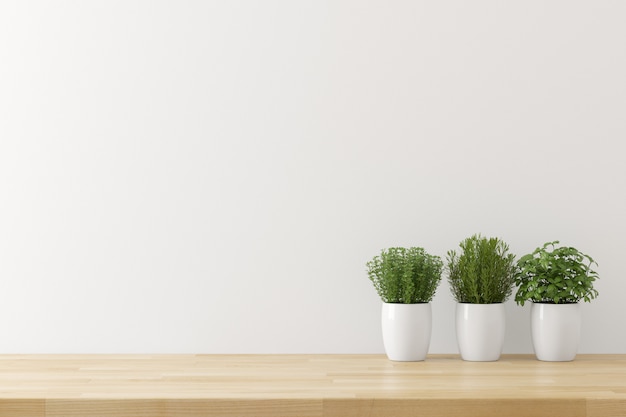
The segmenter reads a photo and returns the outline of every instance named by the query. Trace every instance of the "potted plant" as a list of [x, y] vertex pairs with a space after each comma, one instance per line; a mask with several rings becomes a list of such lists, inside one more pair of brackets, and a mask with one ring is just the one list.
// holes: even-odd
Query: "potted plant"
[[570, 361], [575, 358], [578, 348], [581, 324], [580, 301], [589, 302], [598, 296], [598, 292], [594, 287], [594, 282], [600, 277], [591, 267], [598, 264], [589, 256], [572, 247], [558, 246], [559, 241], [546, 243], [532, 252], [520, 258], [518, 262], [519, 269], [515, 278], [515, 283], [518, 287], [515, 298], [516, 302], [523, 306], [526, 301], [531, 301], [531, 336], [533, 346], [537, 359], [544, 361]]
[[425, 359], [429, 349], [432, 327], [432, 311], [430, 303], [440, 282], [443, 265], [440, 257], [428, 254], [423, 248], [415, 247], [408, 248], [394, 247], [382, 251], [366, 264], [369, 278], [383, 303], [381, 320], [384, 348], [389, 359], [395, 361], [420, 361]]
[[494, 361], [499, 359], [503, 347], [505, 331], [505, 316], [504, 303], [512, 293], [516, 268], [515, 256], [509, 253], [509, 245], [497, 238], [486, 238], [479, 235], [474, 235], [460, 242], [461, 253], [457, 254], [453, 249], [447, 253], [448, 282], [456, 302], [456, 331], [458, 347], [463, 359], [469, 361]]

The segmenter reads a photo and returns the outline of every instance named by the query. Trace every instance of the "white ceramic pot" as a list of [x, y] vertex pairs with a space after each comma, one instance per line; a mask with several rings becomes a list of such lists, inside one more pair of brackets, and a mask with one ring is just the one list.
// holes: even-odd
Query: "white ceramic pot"
[[503, 303], [482, 304], [457, 303], [456, 312], [456, 331], [458, 347], [463, 360], [470, 361], [494, 361], [498, 360], [501, 354], [504, 342], [506, 317]]
[[576, 356], [580, 339], [581, 327], [581, 319], [580, 304], [554, 304], [532, 303], [531, 308], [531, 334], [533, 347], [537, 358], [542, 361], [572, 361]]
[[382, 328], [383, 341], [386, 353], [389, 359], [393, 361], [421, 361], [425, 360], [429, 348], [431, 335], [432, 323], [432, 311], [430, 303], [410, 304], [383, 303], [381, 320]]

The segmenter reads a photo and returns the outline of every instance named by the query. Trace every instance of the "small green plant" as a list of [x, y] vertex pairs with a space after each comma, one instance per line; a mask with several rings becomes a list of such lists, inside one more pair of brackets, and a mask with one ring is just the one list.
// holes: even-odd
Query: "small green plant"
[[520, 258], [518, 262], [519, 270], [515, 278], [515, 283], [518, 287], [515, 299], [517, 303], [523, 306], [526, 301], [545, 303], [561, 304], [576, 303], [582, 300], [589, 302], [598, 296], [598, 291], [593, 288], [594, 281], [599, 278], [597, 273], [592, 269], [592, 265], [598, 265], [591, 257], [572, 247], [556, 247], [560, 241], [546, 243], [535, 251]]
[[509, 249], [508, 244], [497, 238], [485, 238], [480, 235], [475, 235], [464, 240], [460, 243], [461, 253], [457, 254], [454, 250], [448, 251], [447, 258], [448, 281], [455, 300], [460, 303], [484, 304], [501, 303], [507, 300], [512, 293], [516, 269], [515, 256], [508, 253]]
[[401, 303], [406, 304], [427, 303], [431, 301], [440, 282], [443, 264], [439, 256], [428, 255], [423, 248], [413, 247], [409, 248], [396, 247], [382, 250], [380, 255], [374, 257], [371, 261], [367, 262], [368, 276], [384, 303]]

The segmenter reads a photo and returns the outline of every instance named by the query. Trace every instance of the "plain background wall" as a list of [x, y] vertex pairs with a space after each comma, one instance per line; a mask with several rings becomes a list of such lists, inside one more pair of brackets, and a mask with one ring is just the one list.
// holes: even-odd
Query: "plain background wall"
[[[380, 301], [366, 275], [364, 264], [386, 246], [421, 246], [442, 257], [472, 233], [501, 237], [519, 256], [552, 239], [577, 247], [598, 260], [600, 298], [584, 306], [582, 353], [626, 353], [624, 254], [626, 230], [626, 172], [623, 145], [626, 132], [626, 1], [565, 1], [278, 1], [76, 1], [2, 1], [0, 10], [0, 352], [383, 353], [380, 331]], [[434, 301], [433, 353], [457, 352], [454, 330], [454, 303], [444, 278]], [[509, 303], [505, 353], [530, 352], [529, 308]]]

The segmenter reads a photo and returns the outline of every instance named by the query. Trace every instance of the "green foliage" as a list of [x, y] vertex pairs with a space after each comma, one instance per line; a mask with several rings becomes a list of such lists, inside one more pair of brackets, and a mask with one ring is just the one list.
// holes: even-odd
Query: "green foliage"
[[594, 281], [599, 278], [597, 273], [591, 269], [592, 264], [598, 264], [589, 256], [572, 247], [556, 247], [559, 241], [545, 243], [542, 248], [536, 248], [535, 251], [520, 258], [518, 262], [519, 270], [515, 278], [515, 283], [518, 287], [515, 299], [518, 304], [523, 305], [527, 301], [559, 304], [576, 303], [582, 300], [589, 302], [598, 296], [598, 292], [593, 287]]
[[480, 235], [475, 235], [460, 242], [461, 251], [460, 255], [452, 250], [448, 252], [447, 260], [448, 280], [453, 295], [456, 301], [462, 303], [483, 304], [500, 303], [506, 301], [512, 293], [516, 269], [515, 256], [508, 253], [509, 248], [507, 244], [498, 238], [485, 238]]
[[390, 303], [402, 303], [407, 304], [426, 303], [431, 301], [440, 282], [443, 264], [439, 256], [428, 255], [424, 249], [415, 247], [408, 248], [394, 247], [386, 250], [382, 250], [380, 255], [367, 262], [368, 275], [383, 302]]

